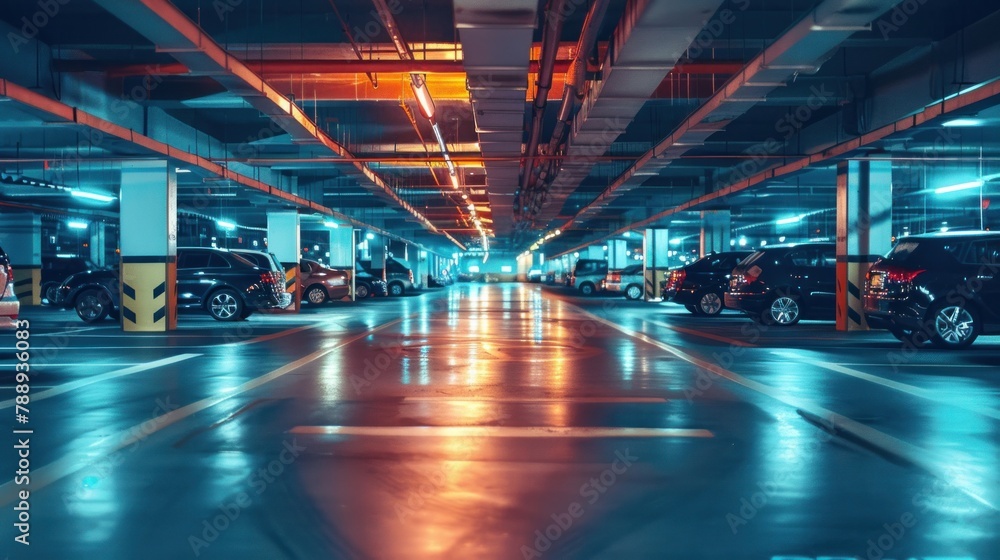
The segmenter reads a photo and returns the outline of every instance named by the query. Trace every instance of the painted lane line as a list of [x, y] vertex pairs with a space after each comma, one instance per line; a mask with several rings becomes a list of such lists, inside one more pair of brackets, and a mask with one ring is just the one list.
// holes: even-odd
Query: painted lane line
[[94, 330], [106, 327], [86, 327], [88, 328], [83, 328], [52, 333], [41, 333], [35, 336], [53, 336], [69, 334], [77, 334], [83, 332]]
[[513, 438], [627, 438], [667, 437], [690, 438], [710, 438], [714, 437], [711, 431], [700, 429], [611, 427], [555, 427], [533, 426], [526, 427], [506, 426], [297, 426], [287, 432], [296, 435], [329, 435], [391, 437], [490, 437]]
[[668, 402], [666, 398], [650, 397], [540, 397], [535, 398], [529, 397], [468, 397], [428, 396], [422, 397], [417, 396], [413, 397], [404, 397], [402, 402], [481, 402], [514, 403], [600, 403], [618, 404], [639, 403], [663, 403]]
[[998, 420], [1000, 420], [1000, 411], [948, 399], [940, 396], [940, 391], [926, 389], [866, 373], [837, 364], [825, 362], [814, 362], [818, 366], [839, 373], [876, 384], [914, 396], [945, 405], [959, 408]]
[[[202, 354], [183, 354], [118, 370], [62, 384], [50, 389], [31, 396], [31, 402], [43, 400], [83, 387], [109, 380], [169, 365], [200, 356]], [[0, 402], [0, 410], [14, 406], [15, 399]]]
[[659, 326], [681, 333], [717, 341], [740, 347], [757, 347], [757, 345], [744, 341], [728, 337], [672, 325], [658, 321], [650, 320], [644, 320], [644, 322]]
[[[32, 492], [36, 491], [92, 465], [100, 459], [147, 438], [157, 432], [191, 416], [248, 391], [252, 390], [319, 359], [341, 348], [368, 337], [372, 334], [408, 319], [411, 315], [378, 326], [328, 348], [322, 349], [302, 358], [242, 384], [223, 395], [206, 398], [176, 409], [153, 419], [149, 419], [117, 433], [103, 438], [82, 449], [74, 451], [53, 462], [32, 471], [31, 482]], [[5, 506], [13, 501], [20, 486], [15, 486], [12, 478], [0, 486], [0, 506]]]
[[86, 362], [82, 363], [31, 363], [30, 365], [33, 370], [41, 367], [109, 367], [132, 366], [147, 363], [145, 362], [123, 362], [107, 363]]
[[849, 434], [871, 446], [908, 462], [955, 487], [978, 502], [996, 511], [1000, 508], [982, 495], [981, 490], [962, 477], [955, 477], [953, 465], [940, 463], [937, 454], [889, 435], [808, 401], [794, 397], [776, 388], [747, 378], [714, 364], [598, 316], [570, 303], [565, 303], [592, 320], [661, 349], [686, 362], [718, 376], [779, 401], [800, 411], [806, 417], [813, 417], [843, 433]]

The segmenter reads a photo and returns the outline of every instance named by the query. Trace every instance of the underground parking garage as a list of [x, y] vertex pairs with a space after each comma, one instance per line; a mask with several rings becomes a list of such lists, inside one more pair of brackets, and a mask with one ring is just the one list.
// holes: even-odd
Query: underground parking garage
[[985, 0], [304, 0], [10, 0], [0, 5], [0, 412], [7, 434], [0, 453], [3, 555], [11, 559], [116, 558], [407, 559], [470, 558], [887, 559], [992, 560], [1000, 557], [1000, 233], [1000, 210], [991, 204], [1000, 189], [1000, 6]]

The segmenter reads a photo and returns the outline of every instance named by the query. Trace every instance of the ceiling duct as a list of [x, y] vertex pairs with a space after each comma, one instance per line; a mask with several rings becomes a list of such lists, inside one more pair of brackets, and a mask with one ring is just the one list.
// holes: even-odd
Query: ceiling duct
[[[521, 153], [531, 48], [537, 19], [538, 0], [455, 0], [455, 19], [462, 47], [475, 120], [483, 156], [489, 158]], [[485, 165], [490, 204], [493, 209], [494, 229], [498, 237], [508, 236], [513, 230], [513, 213], [499, 210], [513, 207], [512, 201], [519, 182], [520, 166], [519, 161], [487, 161]]]

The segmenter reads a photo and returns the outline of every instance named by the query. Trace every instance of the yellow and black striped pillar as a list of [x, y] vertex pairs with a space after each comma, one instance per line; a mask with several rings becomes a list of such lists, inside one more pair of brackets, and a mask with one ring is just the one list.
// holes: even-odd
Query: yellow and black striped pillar
[[891, 221], [892, 207], [891, 180], [892, 176], [891, 161], [848, 161], [839, 163], [837, 170], [836, 326], [838, 331], [856, 331], [869, 329], [864, 312], [863, 294], [867, 273], [877, 258], [891, 249], [892, 237]]
[[278, 312], [287, 313], [299, 313], [301, 310], [302, 297], [301, 276], [301, 269], [299, 263], [281, 263], [285, 270], [285, 290], [291, 297], [291, 304]]
[[162, 332], [177, 328], [176, 257], [122, 257], [121, 262], [120, 300], [121, 322], [124, 332]]
[[13, 287], [14, 294], [18, 299], [21, 306], [34, 306], [41, 305], [41, 267], [37, 266], [12, 264], [15, 280]]

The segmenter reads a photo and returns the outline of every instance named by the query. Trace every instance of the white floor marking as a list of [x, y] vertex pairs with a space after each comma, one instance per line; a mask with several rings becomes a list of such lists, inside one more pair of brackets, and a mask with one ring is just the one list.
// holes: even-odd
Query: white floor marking
[[529, 397], [494, 397], [432, 396], [421, 397], [416, 395], [415, 397], [404, 397], [403, 402], [487, 402], [520, 403], [608, 403], [615, 404], [638, 403], [665, 403], [668, 399], [655, 397], [539, 397], [535, 398]]
[[297, 435], [340, 435], [386, 437], [497, 437], [520, 438], [611, 438], [628, 437], [635, 438], [658, 437], [713, 438], [712, 432], [701, 429], [655, 428], [609, 427], [555, 427], [477, 426], [297, 426], [288, 432]]

